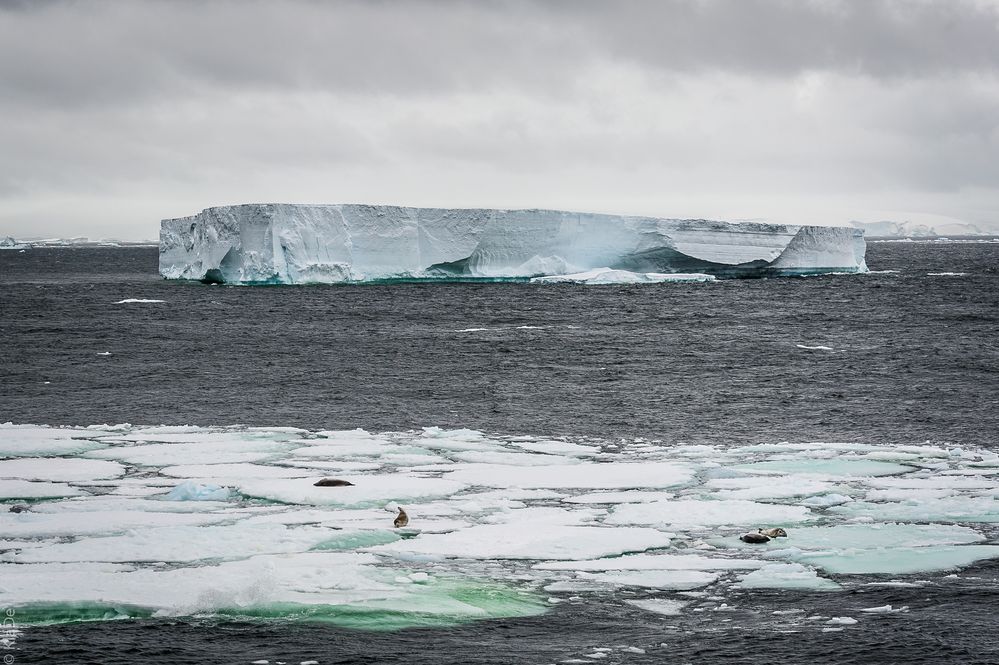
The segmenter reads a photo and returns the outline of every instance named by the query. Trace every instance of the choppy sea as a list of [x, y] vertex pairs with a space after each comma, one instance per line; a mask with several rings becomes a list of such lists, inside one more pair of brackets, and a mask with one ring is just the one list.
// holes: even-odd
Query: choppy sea
[[[869, 243], [870, 274], [627, 286], [458, 284], [280, 287], [231, 287], [162, 281], [155, 248], [48, 248], [0, 252], [0, 424], [0, 524], [0, 654], [6, 663], [697, 663], [778, 661], [784, 663], [999, 663], [999, 243]], [[784, 526], [789, 536], [758, 546], [743, 545], [737, 535], [760, 526]], [[322, 476], [350, 479], [354, 487], [314, 488]], [[392, 527], [396, 506], [409, 510], [410, 525]]]

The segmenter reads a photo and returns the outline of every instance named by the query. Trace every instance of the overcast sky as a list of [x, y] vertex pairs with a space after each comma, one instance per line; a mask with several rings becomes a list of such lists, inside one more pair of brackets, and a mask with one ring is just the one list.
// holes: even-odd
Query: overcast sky
[[0, 235], [156, 238], [160, 218], [192, 214], [208, 206], [241, 202], [366, 203], [459, 207], [538, 207], [665, 216], [839, 224], [855, 220], [959, 221], [999, 228], [999, 0], [695, 0], [515, 2], [383, 1], [0, 1]]

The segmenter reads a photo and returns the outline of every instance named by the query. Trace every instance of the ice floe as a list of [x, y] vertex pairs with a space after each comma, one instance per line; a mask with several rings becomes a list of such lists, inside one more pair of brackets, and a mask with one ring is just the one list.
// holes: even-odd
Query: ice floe
[[606, 521], [611, 524], [630, 524], [692, 527], [726, 525], [749, 525], [769, 523], [790, 524], [814, 519], [808, 507], [772, 504], [741, 500], [708, 500], [678, 499], [637, 504], [623, 504], [616, 507]]
[[741, 577], [735, 587], [746, 589], [789, 589], [812, 590], [837, 590], [842, 587], [832, 580], [820, 577], [815, 570], [797, 563], [777, 563], [766, 565]]
[[692, 470], [684, 466], [671, 463], [657, 462], [642, 464], [616, 462], [612, 463], [585, 463], [524, 467], [504, 465], [478, 464], [461, 465], [449, 474], [450, 478], [472, 485], [491, 487], [549, 488], [601, 489], [668, 488], [688, 483], [693, 476]]
[[77, 482], [118, 477], [124, 474], [126, 468], [116, 462], [74, 458], [14, 458], [16, 459], [0, 460], [0, 478], [29, 480]]

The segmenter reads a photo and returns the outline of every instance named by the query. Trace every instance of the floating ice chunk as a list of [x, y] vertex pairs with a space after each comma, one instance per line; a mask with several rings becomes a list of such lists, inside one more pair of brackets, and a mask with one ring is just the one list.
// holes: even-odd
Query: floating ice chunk
[[124, 474], [125, 468], [117, 462], [74, 458], [16, 458], [18, 459], [0, 460], [0, 478], [5, 478], [29, 480], [79, 482], [98, 479], [114, 478]]
[[795, 557], [799, 562], [818, 567], [833, 574], [909, 574], [919, 572], [939, 571], [959, 568], [981, 560], [999, 558], [999, 546], [987, 545], [960, 545], [956, 546], [933, 546], [909, 548], [884, 548], [873, 550], [844, 550], [829, 552], [802, 554]]
[[141, 511], [122, 511], [43, 513], [33, 512], [16, 514], [0, 513], [0, 533], [7, 537], [23, 538], [28, 537], [77, 536], [120, 533], [134, 528], [171, 525], [202, 525], [232, 520], [231, 516], [223, 514], [158, 513]]
[[750, 473], [769, 474], [787, 474], [829, 477], [854, 477], [895, 475], [912, 471], [914, 467], [888, 462], [862, 459], [838, 457], [831, 459], [803, 459], [771, 460], [737, 465], [732, 468]]
[[156, 299], [129, 298], [128, 298], [121, 300], [114, 303], [115, 304], [125, 304], [148, 303], [164, 303], [164, 300]]
[[809, 346], [809, 345], [796, 344], [796, 347], [804, 350], [827, 351], [833, 351], [834, 349], [828, 346], [820, 345]]
[[0, 425], [0, 457], [38, 457], [72, 455], [103, 447], [105, 444], [85, 439], [95, 436], [90, 430], [56, 428], [32, 425], [15, 425], [8, 423]]
[[756, 569], [768, 564], [765, 561], [722, 557], [709, 557], [698, 555], [661, 554], [636, 554], [611, 558], [570, 561], [553, 561], [538, 563], [533, 567], [539, 570], [606, 571], [619, 570], [727, 570]]
[[701, 526], [775, 524], [785, 525], [814, 519], [807, 507], [770, 504], [739, 500], [684, 500], [657, 501], [639, 504], [625, 504], [615, 507], [613, 512], [605, 521], [609, 524], [665, 525], [689, 527]]
[[473, 485], [492, 487], [608, 489], [656, 488], [664, 488], [687, 484], [693, 477], [693, 471], [685, 466], [670, 463], [654, 462], [642, 464], [613, 462], [609, 463], [587, 463], [524, 467], [504, 465], [466, 464], [449, 473], [448, 478]]
[[479, 525], [453, 533], [424, 535], [373, 548], [373, 552], [395, 555], [399, 553], [433, 555], [456, 558], [488, 559], [585, 559], [641, 551], [669, 546], [670, 536], [654, 529], [638, 528], [612, 528], [589, 526], [565, 526], [546, 524], [532, 524], [518, 521], [510, 524], [493, 524]]
[[192, 481], [187, 481], [178, 485], [165, 496], [165, 499], [169, 501], [227, 501], [230, 496], [230, 489], [218, 485], [197, 483]]
[[765, 588], [772, 589], [834, 590], [841, 589], [840, 585], [831, 580], [818, 576], [815, 570], [797, 563], [776, 563], [766, 565], [741, 577], [739, 582], [734, 586], [738, 588], [749, 589]]
[[531, 283], [571, 283], [593, 285], [607, 285], [674, 282], [703, 282], [716, 281], [714, 276], [702, 273], [641, 273], [624, 270], [615, 270], [607, 267], [592, 269], [584, 272], [536, 277], [531, 279]]
[[448, 479], [414, 477], [400, 474], [354, 476], [355, 486], [339, 487], [314, 487], [319, 477], [300, 479], [249, 479], [240, 484], [239, 491], [245, 495], [286, 503], [313, 505], [365, 506], [384, 505], [392, 501], [401, 502], [450, 496], [466, 488], [465, 484]]
[[665, 616], [679, 616], [683, 608], [689, 605], [689, 601], [682, 601], [671, 599], [645, 599], [641, 600], [625, 600], [624, 602], [640, 609], [653, 613]]
[[604, 584], [662, 589], [667, 590], [689, 590], [704, 587], [717, 581], [718, 574], [696, 570], [651, 570], [649, 571], [627, 571], [587, 575], [586, 579]]
[[47, 482], [36, 482], [21, 480], [0, 480], [0, 500], [60, 498], [85, 494], [86, 493], [67, 484]]
[[991, 497], [955, 497], [936, 499], [911, 499], [903, 503], [872, 503], [860, 501], [830, 508], [828, 512], [855, 519], [866, 518], [881, 520], [931, 522], [975, 522], [994, 523], [999, 522], [999, 500]]
[[859, 609], [860, 612], [876, 614], [902, 613], [908, 611], [908, 606], [903, 606], [896, 608], [889, 604], [887, 605]]

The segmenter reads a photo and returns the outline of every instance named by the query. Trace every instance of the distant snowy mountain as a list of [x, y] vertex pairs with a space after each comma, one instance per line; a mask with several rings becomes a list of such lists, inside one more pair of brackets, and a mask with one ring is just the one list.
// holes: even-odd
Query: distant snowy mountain
[[850, 225], [865, 231], [865, 235], [869, 238], [885, 237], [890, 238], [932, 238], [946, 236], [964, 236], [991, 235], [993, 234], [973, 224], [954, 222], [947, 222], [937, 223], [932, 225], [907, 221], [900, 222], [890, 221], [866, 222], [851, 221]]

